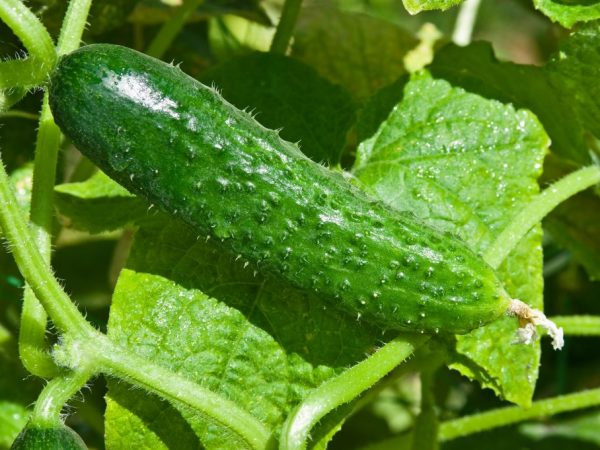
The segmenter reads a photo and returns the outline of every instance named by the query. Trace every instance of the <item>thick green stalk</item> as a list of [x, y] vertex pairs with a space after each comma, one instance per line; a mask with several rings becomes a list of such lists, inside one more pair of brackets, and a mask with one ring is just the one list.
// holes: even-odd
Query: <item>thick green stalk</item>
[[531, 419], [555, 415], [559, 413], [587, 408], [600, 405], [600, 388], [580, 392], [534, 402], [531, 407], [526, 409], [516, 406], [506, 407], [453, 420], [441, 424], [439, 437], [441, 441], [448, 441], [456, 438]]
[[96, 336], [97, 332], [89, 325], [50, 272], [49, 267], [40, 253], [37, 246], [18, 206], [17, 202], [9, 184], [9, 180], [4, 168], [0, 163], [0, 226], [12, 252], [21, 273], [50, 316], [59, 331], [63, 333], [67, 332], [82, 337]]
[[41, 83], [56, 62], [56, 54], [53, 42], [45, 27], [32, 11], [19, 0], [1, 0], [0, 5], [0, 19], [9, 26], [12, 31], [22, 42], [28, 52], [28, 60], [0, 62], [0, 89], [20, 87], [29, 88]]
[[558, 326], [563, 328], [565, 335], [570, 336], [600, 336], [600, 317], [596, 316], [574, 316], [557, 316], [550, 318]]
[[437, 450], [439, 447], [438, 438], [439, 424], [437, 416], [434, 393], [434, 379], [437, 368], [426, 370], [421, 372], [421, 411], [418, 417], [414, 428], [412, 446], [412, 450]]
[[600, 183], [600, 167], [592, 166], [581, 169], [566, 176], [547, 188], [537, 196], [514, 217], [509, 224], [486, 250], [483, 258], [494, 268], [498, 268], [512, 250], [534, 225], [538, 223], [560, 203], [579, 192]]
[[408, 337], [404, 335], [388, 343], [366, 359], [353, 366], [338, 376], [327, 381], [311, 392], [297, 408], [291, 413], [282, 429], [280, 446], [280, 450], [306, 450], [312, 428], [327, 414], [339, 406], [352, 401], [378, 381], [412, 354], [416, 348], [423, 344], [430, 337], [426, 336], [414, 336]]
[[82, 369], [65, 373], [54, 378], [48, 382], [38, 397], [30, 419], [30, 423], [41, 428], [50, 427], [48, 428], [57, 427], [62, 424], [61, 417], [61, 412], [64, 406], [87, 382], [92, 374], [89, 370]]
[[[48, 104], [48, 93], [44, 94], [36, 143], [30, 215], [31, 229], [36, 244], [45, 264], [50, 266], [53, 217], [53, 189], [55, 184], [57, 155], [60, 142], [60, 131], [54, 122]], [[19, 352], [23, 364], [30, 373], [45, 378], [49, 378], [58, 374], [57, 370], [50, 356], [46, 351], [46, 336], [47, 313], [36, 298], [30, 287], [25, 286], [24, 297], [19, 334]]]
[[302, 0], [285, 0], [281, 16], [275, 34], [271, 43], [270, 51], [276, 53], [285, 54], [288, 48], [299, 14], [301, 8]]
[[12, 110], [4, 112], [0, 112], [0, 118], [4, 119], [7, 118], [19, 118], [33, 120], [38, 121], [40, 117], [36, 114], [27, 112], [28, 111], [13, 110]]
[[256, 418], [233, 402], [167, 369], [152, 363], [125, 350], [114, 344], [104, 336], [102, 336], [78, 346], [78, 350], [95, 364], [97, 370], [142, 387], [177, 405], [182, 405], [193, 409], [222, 425], [243, 440], [251, 449], [264, 450], [272, 448], [274, 444], [272, 440], [271, 432], [260, 422]]
[[163, 57], [165, 52], [170, 46], [185, 24], [187, 20], [197, 7], [203, 3], [203, 0], [188, 0], [178, 8], [174, 16], [163, 25], [146, 50], [146, 54], [159, 59]]
[[92, 0], [71, 0], [65, 15], [58, 40], [57, 49], [58, 57], [70, 53], [80, 46], [81, 40], [86, 24]]
[[[53, 218], [53, 195], [56, 176], [56, 169], [61, 136], [60, 131], [54, 122], [48, 102], [48, 95], [46, 91], [43, 101], [36, 144], [33, 175], [33, 185], [31, 202], [30, 219], [35, 241], [46, 264], [50, 266]], [[45, 351], [45, 332], [47, 320], [46, 312], [36, 299], [30, 288], [26, 286], [19, 338], [19, 350], [24, 366], [32, 373], [38, 376], [48, 378], [56, 375], [57, 371], [50, 357]], [[57, 48], [58, 55], [63, 55], [72, 51], [79, 47], [91, 3], [91, 0], [72, 0], [69, 4], [61, 30]]]

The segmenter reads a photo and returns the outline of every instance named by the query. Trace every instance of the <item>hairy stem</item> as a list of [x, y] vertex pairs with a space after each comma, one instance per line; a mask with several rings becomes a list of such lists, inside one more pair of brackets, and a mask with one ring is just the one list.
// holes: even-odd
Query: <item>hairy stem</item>
[[281, 16], [275, 34], [271, 43], [270, 52], [284, 54], [288, 48], [299, 14], [301, 8], [302, 0], [285, 0]]
[[429, 369], [421, 372], [421, 410], [415, 425], [413, 435], [412, 450], [437, 450], [439, 447], [438, 439], [439, 423], [435, 406], [434, 387], [434, 380], [437, 367], [434, 369]]
[[[48, 102], [48, 93], [46, 92], [43, 99], [36, 144], [33, 174], [33, 183], [30, 214], [30, 220], [35, 242], [46, 265], [50, 266], [53, 219], [53, 196], [61, 134], [53, 119]], [[33, 375], [48, 378], [57, 374], [52, 360], [45, 350], [45, 332], [47, 321], [47, 314], [27, 285], [24, 294], [24, 301], [19, 339], [19, 352], [24, 365]], [[79, 46], [92, 0], [73, 0], [69, 4], [61, 30], [57, 48], [58, 55], [69, 53]]]
[[[4, 89], [19, 86], [30, 87], [40, 83], [55, 64], [56, 56], [54, 45], [50, 36], [43, 24], [21, 0], [1, 0], [0, 5], [0, 19], [8, 25], [13, 32], [21, 41], [27, 50], [29, 55], [28, 61], [11, 61], [4, 63], [0, 63], [0, 87]], [[13, 84], [6, 86], [3, 84], [12, 80]], [[13, 78], [9, 75], [19, 76]]]
[[347, 370], [338, 376], [327, 381], [312, 391], [296, 409], [290, 414], [282, 430], [280, 448], [287, 450], [297, 450], [306, 449], [311, 429], [328, 413], [343, 404], [350, 402], [373, 385], [413, 353], [416, 348], [424, 343], [430, 337], [422, 336], [402, 336], [388, 343], [366, 359]]
[[516, 406], [506, 407], [445, 422], [441, 424], [439, 437], [441, 441], [448, 441], [456, 438], [531, 419], [554, 415], [563, 412], [577, 410], [594, 406], [600, 405], [600, 388], [580, 392], [534, 402], [532, 406], [526, 409]]
[[183, 405], [208, 416], [212, 420], [218, 422], [245, 441], [251, 449], [270, 449], [273, 444], [270, 431], [252, 415], [241, 408], [235, 403], [169, 370], [130, 353], [114, 344], [104, 336], [88, 342], [88, 347], [81, 345], [81, 352], [92, 356], [93, 361], [98, 369], [108, 375], [120, 378], [142, 387], [177, 405]]
[[563, 328], [565, 335], [570, 336], [600, 336], [600, 317], [596, 316], [578, 316], [574, 315], [572, 316], [556, 316], [551, 318], [552, 321], [556, 323], [556, 325]]
[[538, 223], [560, 203], [579, 192], [588, 188], [600, 182], [600, 167], [592, 166], [581, 169], [566, 176], [547, 188], [537, 196], [511, 220], [509, 224], [488, 248], [484, 255], [484, 259], [494, 268], [498, 268], [512, 250], [534, 225]]
[[1, 119], [10, 118], [20, 118], [24, 119], [35, 120], [35, 121], [39, 120], [39, 116], [36, 114], [25, 111], [15, 110], [10, 110], [12, 111], [8, 111], [0, 113], [0, 117]]
[[40, 253], [37, 246], [18, 206], [17, 202], [9, 184], [9, 180], [4, 167], [0, 163], [0, 226], [12, 252], [21, 273], [52, 319], [57, 328], [62, 332], [67, 332], [84, 337], [98, 334], [95, 330], [89, 325], [50, 272], [49, 267]]
[[165, 53], [181, 30], [190, 16], [198, 6], [202, 4], [204, 0], [186, 0], [177, 10], [174, 16], [163, 25], [149, 45], [146, 51], [148, 55], [159, 59], [163, 57]]
[[65, 15], [58, 40], [57, 49], [57, 54], [61, 56], [71, 52], [78, 48], [80, 44], [83, 32], [84, 31], [92, 0], [71, 0]]
[[452, 39], [454, 43], [460, 46], [465, 46], [470, 43], [481, 0], [466, 0], [461, 4], [456, 21], [454, 30], [452, 35]]
[[48, 382], [38, 397], [33, 410], [30, 422], [35, 425], [41, 428], [48, 427], [56, 427], [61, 425], [61, 412], [64, 406], [86, 383], [93, 374], [87, 370], [77, 370], [62, 374]]

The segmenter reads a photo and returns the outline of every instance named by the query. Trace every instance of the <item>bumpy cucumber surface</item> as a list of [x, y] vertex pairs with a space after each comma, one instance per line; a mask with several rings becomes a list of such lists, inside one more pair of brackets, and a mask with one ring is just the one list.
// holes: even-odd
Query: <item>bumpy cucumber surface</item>
[[53, 427], [36, 427], [28, 424], [25, 429], [21, 432], [12, 445], [10, 450], [87, 450], [87, 447], [79, 435], [69, 428], [65, 426]]
[[50, 102], [56, 122], [77, 147], [103, 170], [128, 189], [196, 227], [199, 234], [219, 239], [228, 251], [258, 265], [261, 270], [277, 274], [297, 286], [318, 292], [325, 300], [383, 328], [433, 332], [464, 333], [493, 320], [505, 311], [509, 300], [492, 269], [457, 238], [439, 233], [407, 214], [395, 211], [370, 197], [333, 172], [305, 157], [296, 145], [283, 141], [275, 131], [265, 129], [250, 116], [227, 103], [217, 92], [186, 75], [177, 68], [124, 47], [98, 44], [82, 48], [62, 59], [51, 79]]

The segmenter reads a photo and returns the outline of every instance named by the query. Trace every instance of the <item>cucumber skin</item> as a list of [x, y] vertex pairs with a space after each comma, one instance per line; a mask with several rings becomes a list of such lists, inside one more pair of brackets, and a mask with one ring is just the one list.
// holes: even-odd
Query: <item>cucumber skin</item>
[[227, 250], [256, 265], [262, 271], [273, 273], [302, 288], [310, 289], [343, 310], [382, 328], [423, 332], [465, 333], [493, 320], [505, 312], [509, 299], [492, 269], [457, 238], [432, 229], [408, 214], [399, 212], [371, 198], [335, 173], [305, 157], [296, 145], [283, 141], [276, 132], [262, 127], [251, 116], [227, 103], [217, 92], [186, 75], [177, 68], [127, 48], [105, 44], [88, 45], [62, 58], [50, 81], [50, 104], [57, 124], [77, 147], [111, 177], [137, 194], [197, 228], [200, 235], [220, 239]]
[[87, 447], [79, 435], [74, 431], [66, 426], [51, 428], [38, 427], [31, 425], [27, 425], [16, 438], [9, 450], [87, 450]]

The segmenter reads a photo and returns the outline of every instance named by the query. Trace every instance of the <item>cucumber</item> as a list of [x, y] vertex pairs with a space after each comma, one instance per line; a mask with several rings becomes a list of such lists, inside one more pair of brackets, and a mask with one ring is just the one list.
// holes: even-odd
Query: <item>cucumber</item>
[[79, 435], [74, 431], [66, 426], [48, 427], [39, 427], [32, 425], [27, 425], [16, 438], [11, 447], [11, 450], [87, 450], [87, 447]]
[[296, 286], [314, 291], [333, 305], [382, 328], [423, 332], [465, 333], [493, 320], [505, 312], [510, 299], [492, 269], [459, 239], [432, 229], [411, 215], [393, 210], [347, 182], [343, 176], [307, 159], [294, 144], [283, 141], [275, 131], [265, 129], [250, 116], [227, 103], [217, 92], [186, 75], [177, 68], [127, 48], [111, 45], [88, 45], [61, 59], [50, 80], [50, 104], [57, 124], [76, 146], [105, 172], [128, 189], [197, 228], [199, 235], [218, 239], [233, 258], [243, 258], [264, 272], [278, 275]]

